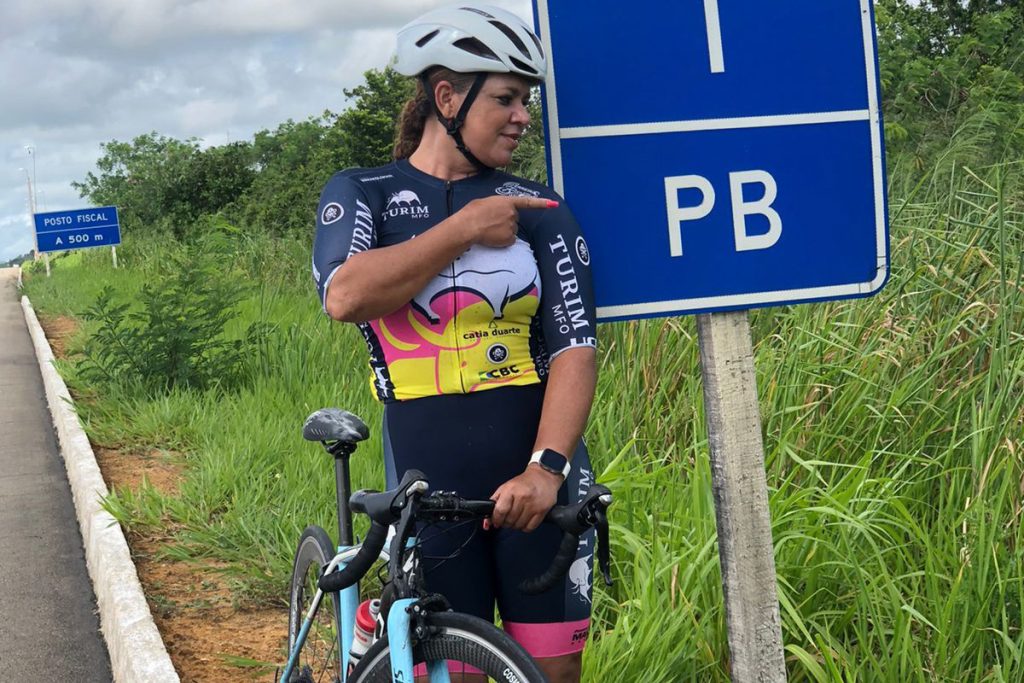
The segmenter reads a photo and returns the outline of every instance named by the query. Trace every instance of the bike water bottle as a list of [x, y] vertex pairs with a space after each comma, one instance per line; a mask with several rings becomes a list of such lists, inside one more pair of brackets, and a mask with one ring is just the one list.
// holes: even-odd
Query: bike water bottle
[[377, 618], [380, 608], [380, 600], [365, 600], [359, 605], [356, 614], [352, 645], [350, 652], [350, 669], [356, 665], [375, 640], [375, 631]]

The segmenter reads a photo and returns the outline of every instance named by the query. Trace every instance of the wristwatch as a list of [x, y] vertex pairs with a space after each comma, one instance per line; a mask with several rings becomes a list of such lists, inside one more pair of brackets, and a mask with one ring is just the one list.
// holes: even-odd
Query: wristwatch
[[549, 472], [562, 476], [563, 481], [567, 478], [571, 470], [571, 465], [566, 457], [552, 449], [546, 448], [535, 452], [531, 456], [530, 463], [538, 463], [541, 468]]

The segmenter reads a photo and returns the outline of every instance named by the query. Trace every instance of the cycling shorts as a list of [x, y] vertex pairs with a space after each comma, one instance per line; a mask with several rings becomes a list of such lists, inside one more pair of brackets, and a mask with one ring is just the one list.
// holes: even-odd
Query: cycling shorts
[[[535, 658], [553, 657], [581, 651], [587, 640], [592, 599], [591, 584], [595, 535], [593, 529], [581, 538], [577, 557], [562, 581], [541, 595], [527, 595], [517, 588], [522, 581], [539, 576], [548, 568], [561, 542], [561, 529], [546, 523], [529, 533], [508, 529], [483, 530], [478, 522], [428, 527], [420, 531], [427, 589], [446, 595], [454, 610], [492, 621], [496, 604], [504, 629]], [[467, 498], [487, 499], [504, 482], [525, 471], [535, 440], [544, 394], [544, 383], [466, 394], [441, 395], [385, 404], [384, 429], [385, 467], [388, 487], [394, 487], [408, 468], [424, 472], [432, 490], [454, 491]], [[558, 505], [579, 501], [594, 479], [585, 445], [581, 442], [572, 458], [572, 471], [558, 493]], [[440, 560], [457, 552], [455, 559]]]

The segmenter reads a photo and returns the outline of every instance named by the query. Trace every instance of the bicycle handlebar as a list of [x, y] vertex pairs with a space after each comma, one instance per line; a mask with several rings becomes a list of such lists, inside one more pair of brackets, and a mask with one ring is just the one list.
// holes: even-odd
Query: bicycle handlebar
[[[326, 592], [335, 592], [353, 585], [362, 578], [379, 556], [387, 539], [388, 527], [399, 520], [403, 509], [410, 504], [414, 505], [414, 517], [421, 521], [461, 521], [489, 517], [493, 511], [495, 501], [465, 499], [451, 492], [436, 492], [424, 495], [429, 487], [425, 476], [417, 470], [409, 470], [396, 488], [383, 492], [359, 490], [350, 499], [351, 511], [367, 514], [371, 519], [371, 527], [358, 553], [344, 568], [320, 577], [318, 586]], [[567, 572], [575, 558], [580, 537], [592, 527], [596, 527], [598, 535], [598, 560], [606, 585], [612, 585], [610, 574], [610, 552], [608, 546], [608, 525], [606, 511], [612, 500], [612, 494], [605, 486], [594, 484], [580, 501], [571, 505], [552, 507], [544, 521], [556, 524], [564, 532], [561, 545], [549, 568], [538, 577], [522, 582], [519, 587], [526, 593], [535, 594], [549, 589]]]
[[612, 493], [603, 485], [593, 484], [579, 502], [573, 505], [557, 506], [551, 509], [544, 520], [553, 523], [563, 530], [563, 537], [559, 549], [550, 566], [541, 576], [521, 582], [519, 589], [528, 594], [537, 594], [548, 590], [567, 573], [576, 557], [580, 537], [592, 527], [596, 527], [598, 539], [597, 552], [600, 569], [606, 585], [611, 586], [609, 536], [606, 510], [612, 504]]
[[384, 492], [362, 490], [355, 492], [349, 500], [349, 507], [354, 512], [367, 514], [371, 520], [371, 527], [356, 556], [342, 570], [323, 575], [318, 582], [319, 588], [326, 592], [336, 592], [353, 585], [362, 578], [379, 556], [387, 539], [388, 527], [399, 519], [402, 510], [416, 494], [421, 494], [429, 488], [425, 476], [417, 470], [408, 470], [397, 488]]
[[388, 527], [377, 523], [373, 522], [365, 540], [355, 558], [339, 570], [323, 576], [319, 579], [318, 586], [326, 592], [335, 592], [355, 584], [364, 576], [378, 557], [387, 539]]

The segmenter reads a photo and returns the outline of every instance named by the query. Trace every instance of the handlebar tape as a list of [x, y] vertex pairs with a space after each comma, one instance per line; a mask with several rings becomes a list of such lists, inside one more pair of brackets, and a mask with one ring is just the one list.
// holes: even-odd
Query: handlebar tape
[[605, 511], [612, 501], [610, 490], [599, 484], [593, 484], [577, 504], [553, 507], [546, 517], [546, 521], [556, 524], [564, 533], [559, 549], [549, 568], [539, 577], [523, 581], [518, 588], [528, 594], [537, 594], [545, 591], [554, 586], [569, 570], [577, 555], [580, 537], [591, 528], [596, 527], [598, 531], [599, 551], [598, 557], [606, 580], [611, 586], [608, 572], [607, 523]]
[[335, 592], [353, 585], [363, 577], [377, 559], [387, 539], [388, 527], [372, 521], [370, 529], [359, 551], [352, 561], [339, 570], [323, 576], [318, 581], [319, 588], [326, 592]]
[[559, 549], [550, 567], [541, 576], [521, 582], [519, 588], [525, 593], [533, 595], [541, 593], [551, 588], [565, 575], [576, 556], [580, 537], [571, 533], [565, 532]]

